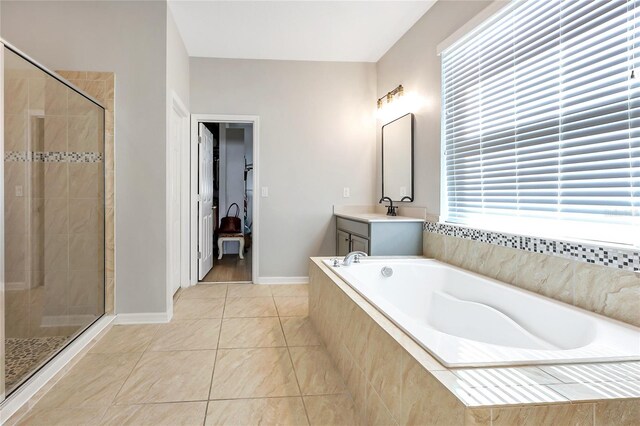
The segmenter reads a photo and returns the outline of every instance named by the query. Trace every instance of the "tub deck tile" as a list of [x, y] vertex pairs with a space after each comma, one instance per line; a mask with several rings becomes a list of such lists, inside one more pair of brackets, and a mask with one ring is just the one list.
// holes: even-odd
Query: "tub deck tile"
[[640, 362], [620, 362], [618, 363], [601, 363], [581, 364], [561, 365], [543, 366], [539, 368], [549, 374], [557, 378], [563, 383], [592, 383], [631, 380], [640, 380]]
[[533, 383], [524, 385], [508, 385], [478, 386], [478, 383], [466, 380], [459, 377], [449, 371], [437, 371], [432, 373], [447, 389], [455, 395], [468, 407], [500, 406], [509, 405], [568, 403], [569, 400], [546, 385], [542, 385]]
[[573, 402], [630, 398], [638, 398], [637, 404], [640, 404], [640, 381], [622, 381], [618, 382], [581, 383], [562, 384], [549, 385], [554, 391], [564, 396]]

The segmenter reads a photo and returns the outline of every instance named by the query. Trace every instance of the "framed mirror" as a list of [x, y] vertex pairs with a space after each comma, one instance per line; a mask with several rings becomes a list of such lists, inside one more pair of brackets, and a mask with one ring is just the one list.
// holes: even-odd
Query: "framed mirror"
[[382, 128], [382, 197], [388, 197], [393, 201], [413, 202], [413, 122], [414, 120], [412, 112], [386, 124]]

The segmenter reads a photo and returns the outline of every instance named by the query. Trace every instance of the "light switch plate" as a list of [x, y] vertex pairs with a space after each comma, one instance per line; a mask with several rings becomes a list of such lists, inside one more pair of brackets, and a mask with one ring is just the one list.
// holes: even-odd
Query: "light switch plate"
[[261, 187], [261, 196], [266, 198], [267, 197], [269, 196], [269, 191], [268, 187], [264, 186], [266, 187]]

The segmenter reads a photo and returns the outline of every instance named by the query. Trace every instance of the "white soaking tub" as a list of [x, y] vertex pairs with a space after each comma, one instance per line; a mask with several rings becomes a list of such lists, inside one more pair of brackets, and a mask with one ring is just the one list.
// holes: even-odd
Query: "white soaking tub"
[[[341, 278], [447, 367], [494, 366], [640, 360], [640, 329], [461, 269], [430, 259], [367, 258], [348, 266], [333, 267], [331, 261], [324, 261]], [[390, 277], [384, 277], [381, 271], [386, 266], [394, 271]]]

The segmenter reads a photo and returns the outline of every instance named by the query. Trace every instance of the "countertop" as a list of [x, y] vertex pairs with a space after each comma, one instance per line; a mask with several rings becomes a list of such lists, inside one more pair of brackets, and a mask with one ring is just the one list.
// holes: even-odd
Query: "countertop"
[[334, 216], [351, 220], [368, 223], [381, 222], [416, 222], [421, 223], [425, 220], [418, 218], [403, 216], [387, 216], [386, 214], [376, 213], [338, 212], [334, 212]]

